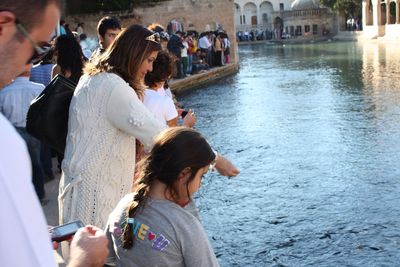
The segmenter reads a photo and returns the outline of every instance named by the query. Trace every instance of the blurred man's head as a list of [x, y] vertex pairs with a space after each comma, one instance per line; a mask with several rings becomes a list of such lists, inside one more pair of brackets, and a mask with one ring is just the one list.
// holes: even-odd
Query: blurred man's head
[[30, 64], [31, 59], [45, 50], [42, 46], [48, 42], [55, 29], [60, 16], [59, 4], [58, 0], [0, 0], [0, 88], [2, 88], [6, 85], [19, 74], [23, 72], [27, 64]]
[[120, 22], [117, 18], [106, 16], [101, 19], [98, 24], [97, 28], [99, 41], [102, 48], [107, 49], [115, 39], [117, 35], [121, 32], [121, 26]]

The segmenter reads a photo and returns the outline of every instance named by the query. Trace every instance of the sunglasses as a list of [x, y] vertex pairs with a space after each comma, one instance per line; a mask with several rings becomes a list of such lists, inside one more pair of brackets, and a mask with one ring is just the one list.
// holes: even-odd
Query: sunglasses
[[155, 32], [155, 33], [145, 38], [146, 40], [151, 41], [155, 43], [160, 44], [160, 34], [157, 32]]
[[34, 64], [38, 62], [42, 59], [43, 59], [46, 54], [52, 49], [51, 45], [47, 43], [40, 46], [33, 40], [28, 32], [17, 19], [15, 23], [18, 30], [24, 37], [28, 39], [34, 49], [33, 53], [31, 57], [28, 61], [27, 64]]

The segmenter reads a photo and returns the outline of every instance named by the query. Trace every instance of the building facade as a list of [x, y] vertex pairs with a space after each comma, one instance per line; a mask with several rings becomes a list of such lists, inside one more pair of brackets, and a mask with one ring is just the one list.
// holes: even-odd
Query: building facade
[[318, 0], [257, 0], [253, 1], [245, 0], [235, 0], [235, 22], [237, 31], [253, 31], [258, 30], [275, 32], [274, 37], [279, 39], [280, 37], [295, 38], [313, 38], [319, 36], [329, 36], [337, 34], [338, 30], [337, 21], [337, 16], [331, 10], [320, 5]]
[[255, 28], [272, 30], [274, 27], [274, 19], [279, 16], [281, 12], [286, 11], [290, 11], [293, 0], [271, 0], [267, 1], [263, 0], [256, 0], [252, 1], [246, 0], [235, 0], [235, 22], [237, 30], [242, 31], [248, 31]]
[[86, 14], [74, 15], [70, 14], [64, 19], [73, 26], [80, 22], [85, 22], [85, 32], [91, 36], [96, 36], [96, 27], [99, 20], [104, 16], [109, 15], [118, 17], [121, 20], [124, 27], [136, 23], [146, 25], [157, 22], [166, 27], [172, 22], [181, 24], [184, 31], [191, 30], [195, 30], [199, 32], [221, 29], [226, 31], [231, 40], [231, 58], [232, 62], [236, 62], [237, 58], [236, 40], [235, 35], [236, 31], [234, 21], [234, 4], [233, 0], [173, 0], [160, 2], [156, 5], [147, 7], [138, 7], [131, 11], [124, 11], [109, 13]]
[[363, 33], [365, 38], [369, 39], [373, 39], [380, 38], [389, 39], [400, 40], [400, 0], [363, 0], [362, 4], [363, 28]]

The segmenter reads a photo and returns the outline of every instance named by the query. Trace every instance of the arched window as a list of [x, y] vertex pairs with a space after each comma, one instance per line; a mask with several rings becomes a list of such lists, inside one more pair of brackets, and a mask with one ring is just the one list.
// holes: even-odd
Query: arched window
[[242, 18], [241, 15], [241, 10], [240, 6], [236, 3], [235, 4], [235, 21], [236, 25], [239, 25], [243, 24]]
[[273, 6], [271, 2], [267, 1], [265, 1], [260, 4], [260, 12], [262, 15], [262, 24], [266, 26], [272, 24], [272, 20], [271, 19], [273, 10]]
[[384, 2], [382, 2], [380, 8], [381, 13], [380, 15], [381, 17], [379, 25], [385, 25], [387, 21], [386, 12], [386, 3]]
[[389, 24], [395, 24], [396, 22], [396, 2], [392, 1], [391, 1], [389, 5], [389, 16], [390, 14], [389, 20]]
[[366, 13], [366, 25], [373, 25], [373, 5], [371, 0], [367, 0]]
[[253, 3], [247, 3], [244, 5], [243, 12], [243, 13], [245, 17], [245, 19], [244, 19], [246, 24], [255, 25], [257, 25], [258, 21], [257, 14], [257, 6]]

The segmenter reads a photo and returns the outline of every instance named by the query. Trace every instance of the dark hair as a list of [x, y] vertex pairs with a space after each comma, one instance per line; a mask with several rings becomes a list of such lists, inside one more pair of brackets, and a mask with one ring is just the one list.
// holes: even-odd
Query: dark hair
[[[194, 179], [197, 172], [202, 168], [210, 164], [215, 158], [215, 154], [206, 140], [200, 133], [190, 128], [184, 127], [172, 127], [165, 130], [156, 137], [154, 145], [149, 155], [140, 162], [139, 175], [134, 184], [134, 196], [127, 211], [127, 217], [132, 218], [136, 215], [138, 211], [144, 207], [149, 191], [156, 180], [166, 185], [166, 189], [177, 202], [179, 196], [175, 186], [180, 173], [185, 169], [189, 167], [191, 170], [191, 175], [186, 184], [189, 196], [189, 183]], [[132, 248], [134, 240], [132, 224], [126, 224], [121, 237], [123, 248], [128, 249]]]
[[84, 33], [83, 33], [79, 35], [80, 40], [83, 41], [87, 39], [87, 35]]
[[107, 17], [103, 17], [99, 22], [97, 26], [97, 31], [100, 36], [104, 38], [106, 33], [108, 29], [117, 29], [121, 30], [121, 25], [120, 21], [116, 18], [115, 17], [105, 16]]
[[12, 12], [21, 23], [25, 27], [28, 32], [34, 27], [42, 22], [43, 14], [46, 8], [50, 3], [54, 3], [59, 7], [60, 5], [59, 0], [0, 0], [0, 11], [8, 11]]
[[71, 72], [71, 76], [68, 78], [77, 83], [82, 74], [84, 62], [83, 64], [83, 53], [81, 47], [78, 42], [74, 36], [64, 35], [60, 35], [62, 36], [57, 37], [55, 41], [55, 46], [54, 48], [57, 53], [57, 64], [60, 66], [62, 73], [69, 71]]
[[167, 51], [160, 51], [156, 59], [153, 63], [153, 70], [145, 75], [145, 84], [151, 88], [155, 86], [156, 83], [166, 81], [171, 77], [173, 70], [173, 61], [171, 57]]
[[41, 59], [40, 64], [43, 65], [48, 64], [52, 64], [53, 62], [54, 51], [54, 47]]
[[152, 52], [161, 50], [161, 44], [150, 41], [145, 39], [154, 33], [153, 32], [140, 25], [131, 25], [120, 33], [110, 47], [101, 55], [93, 61], [88, 63], [85, 69], [85, 73], [89, 75], [94, 75], [103, 72], [111, 72], [116, 74], [123, 78], [135, 90], [139, 97], [143, 97], [143, 81], [137, 79], [141, 64]]

